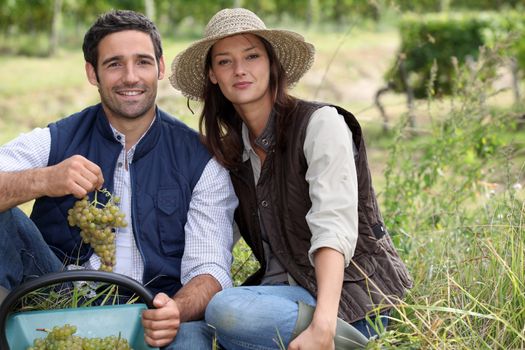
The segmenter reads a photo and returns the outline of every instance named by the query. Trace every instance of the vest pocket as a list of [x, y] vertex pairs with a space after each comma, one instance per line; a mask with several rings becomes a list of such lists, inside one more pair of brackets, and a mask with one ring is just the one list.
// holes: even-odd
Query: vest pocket
[[187, 218], [182, 209], [182, 195], [180, 189], [174, 188], [163, 188], [158, 191], [155, 205], [157, 209], [156, 213], [158, 224], [158, 229], [163, 253], [169, 256], [182, 257], [185, 242], [184, 227]]
[[349, 265], [345, 270], [344, 277], [344, 282], [356, 282], [364, 280], [374, 274], [376, 270], [377, 264], [374, 258], [368, 255], [362, 255], [352, 259]]

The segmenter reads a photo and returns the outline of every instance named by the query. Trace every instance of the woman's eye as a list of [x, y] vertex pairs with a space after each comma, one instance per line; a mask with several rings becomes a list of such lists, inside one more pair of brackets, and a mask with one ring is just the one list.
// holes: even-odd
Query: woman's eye
[[248, 60], [252, 60], [258, 58], [259, 56], [259, 54], [250, 54], [247, 58]]

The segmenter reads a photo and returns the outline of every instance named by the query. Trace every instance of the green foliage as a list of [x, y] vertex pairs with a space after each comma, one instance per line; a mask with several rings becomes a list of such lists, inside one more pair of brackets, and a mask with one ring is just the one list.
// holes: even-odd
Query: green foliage
[[432, 115], [431, 107], [437, 104], [440, 115], [431, 120], [425, 135], [415, 135], [401, 122], [396, 131], [398, 138], [393, 143], [387, 168], [384, 212], [389, 230], [393, 232], [414, 279], [415, 286], [404, 302], [400, 301], [392, 315], [390, 329], [368, 347], [370, 349], [507, 349], [522, 348], [525, 341], [523, 333], [525, 296], [524, 272], [525, 260], [524, 222], [525, 216], [524, 196], [516, 182], [523, 179], [523, 165], [515, 166], [518, 147], [510, 142], [507, 133], [516, 133], [513, 112], [493, 109], [488, 100], [492, 92], [491, 78], [493, 67], [502, 61], [498, 51], [482, 50], [475, 66], [458, 70], [454, 94], [448, 106], [431, 98], [427, 101]]
[[493, 17], [488, 28], [484, 32], [484, 44], [492, 48], [503, 42], [506, 44], [502, 53], [507, 56], [516, 59], [519, 67], [523, 70], [525, 70], [525, 40], [522, 39], [525, 37], [525, 16], [522, 12], [513, 11], [507, 12], [503, 15]]
[[38, 0], [26, 1], [4, 0], [0, 2], [0, 31], [4, 32], [8, 31], [12, 34], [17, 33], [35, 33], [39, 31], [47, 31], [50, 29], [51, 17], [52, 19], [53, 0]]
[[455, 63], [464, 64], [468, 60], [475, 61], [479, 54], [479, 47], [483, 45], [483, 31], [488, 25], [488, 18], [474, 14], [432, 14], [424, 16], [408, 15], [403, 18], [400, 24], [401, 46], [399, 55], [393, 66], [387, 74], [387, 81], [392, 82], [395, 91], [402, 92], [407, 91], [407, 83], [413, 91], [416, 97], [421, 98], [427, 96], [427, 84], [432, 74], [433, 67], [436, 66], [435, 91], [438, 95], [446, 95], [451, 93], [456, 75]]
[[482, 51], [477, 65], [459, 70], [453, 87], [454, 97], [451, 102], [450, 110], [431, 123], [430, 137], [412, 139], [413, 134], [406, 130], [406, 121], [398, 125], [397, 138], [394, 142], [385, 174], [386, 178], [385, 205], [389, 214], [387, 225], [392, 231], [409, 232], [408, 226], [430, 226], [438, 230], [442, 225], [441, 221], [443, 217], [469, 208], [469, 202], [475, 199], [477, 183], [490, 174], [490, 164], [503, 144], [502, 137], [503, 131], [511, 125], [512, 114], [492, 111], [487, 104], [493, 68], [500, 59], [493, 51]]
[[[378, 21], [383, 12], [393, 10], [398, 13], [409, 11], [421, 12], [438, 11], [454, 8], [494, 10], [523, 7], [523, 1], [517, 0], [502, 1], [490, 0], [462, 0], [450, 1], [423, 0], [419, 1], [397, 0], [300, 0], [293, 1], [281, 0], [201, 0], [197, 1], [187, 0], [174, 1], [168, 0], [154, 0], [155, 15], [153, 19], [163, 33], [172, 35], [174, 31], [186, 33], [190, 29], [200, 31], [212, 15], [222, 8], [242, 6], [252, 10], [266, 20], [273, 18], [282, 19], [283, 15], [307, 24], [333, 22], [340, 26], [368, 19]], [[55, 1], [61, 1], [60, 12], [65, 25], [61, 35], [61, 40], [81, 39], [85, 30], [94, 20], [98, 14], [111, 9], [127, 9], [145, 12], [145, 0], [139, 0], [0, 0], [0, 36], [8, 37], [13, 35], [38, 34], [48, 35], [51, 31]]]
[[410, 14], [403, 17], [399, 25], [401, 40], [401, 45], [399, 53], [385, 77], [395, 91], [404, 92], [411, 88], [416, 98], [423, 98], [432, 95], [449, 95], [453, 93], [453, 89], [457, 75], [458, 66], [468, 66], [474, 64], [480, 53], [480, 48], [484, 46], [499, 50], [501, 54], [516, 59], [521, 69], [525, 69], [525, 41], [520, 39], [525, 35], [525, 15], [518, 12], [492, 13], [438, 13], [423, 15]]
[[238, 286], [242, 284], [245, 280], [259, 269], [260, 265], [253, 255], [251, 250], [242, 238], [241, 238], [234, 247], [233, 252], [234, 260], [231, 269], [234, 286]]

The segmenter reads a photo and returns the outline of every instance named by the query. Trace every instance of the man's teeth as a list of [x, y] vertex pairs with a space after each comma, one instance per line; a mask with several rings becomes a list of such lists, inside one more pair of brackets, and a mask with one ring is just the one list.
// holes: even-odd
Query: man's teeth
[[123, 95], [129, 96], [133, 96], [138, 95], [142, 92], [140, 91], [120, 91], [119, 93]]

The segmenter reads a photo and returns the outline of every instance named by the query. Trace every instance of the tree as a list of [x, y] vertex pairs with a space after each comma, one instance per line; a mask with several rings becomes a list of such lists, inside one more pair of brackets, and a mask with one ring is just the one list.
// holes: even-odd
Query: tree
[[144, 0], [145, 14], [145, 15], [153, 21], [155, 21], [156, 20], [155, 15], [155, 1], [153, 0]]
[[62, 25], [62, 0], [54, 0], [53, 7], [53, 13], [51, 30], [50, 41], [49, 55], [54, 55], [58, 49], [59, 43], [59, 38]]

